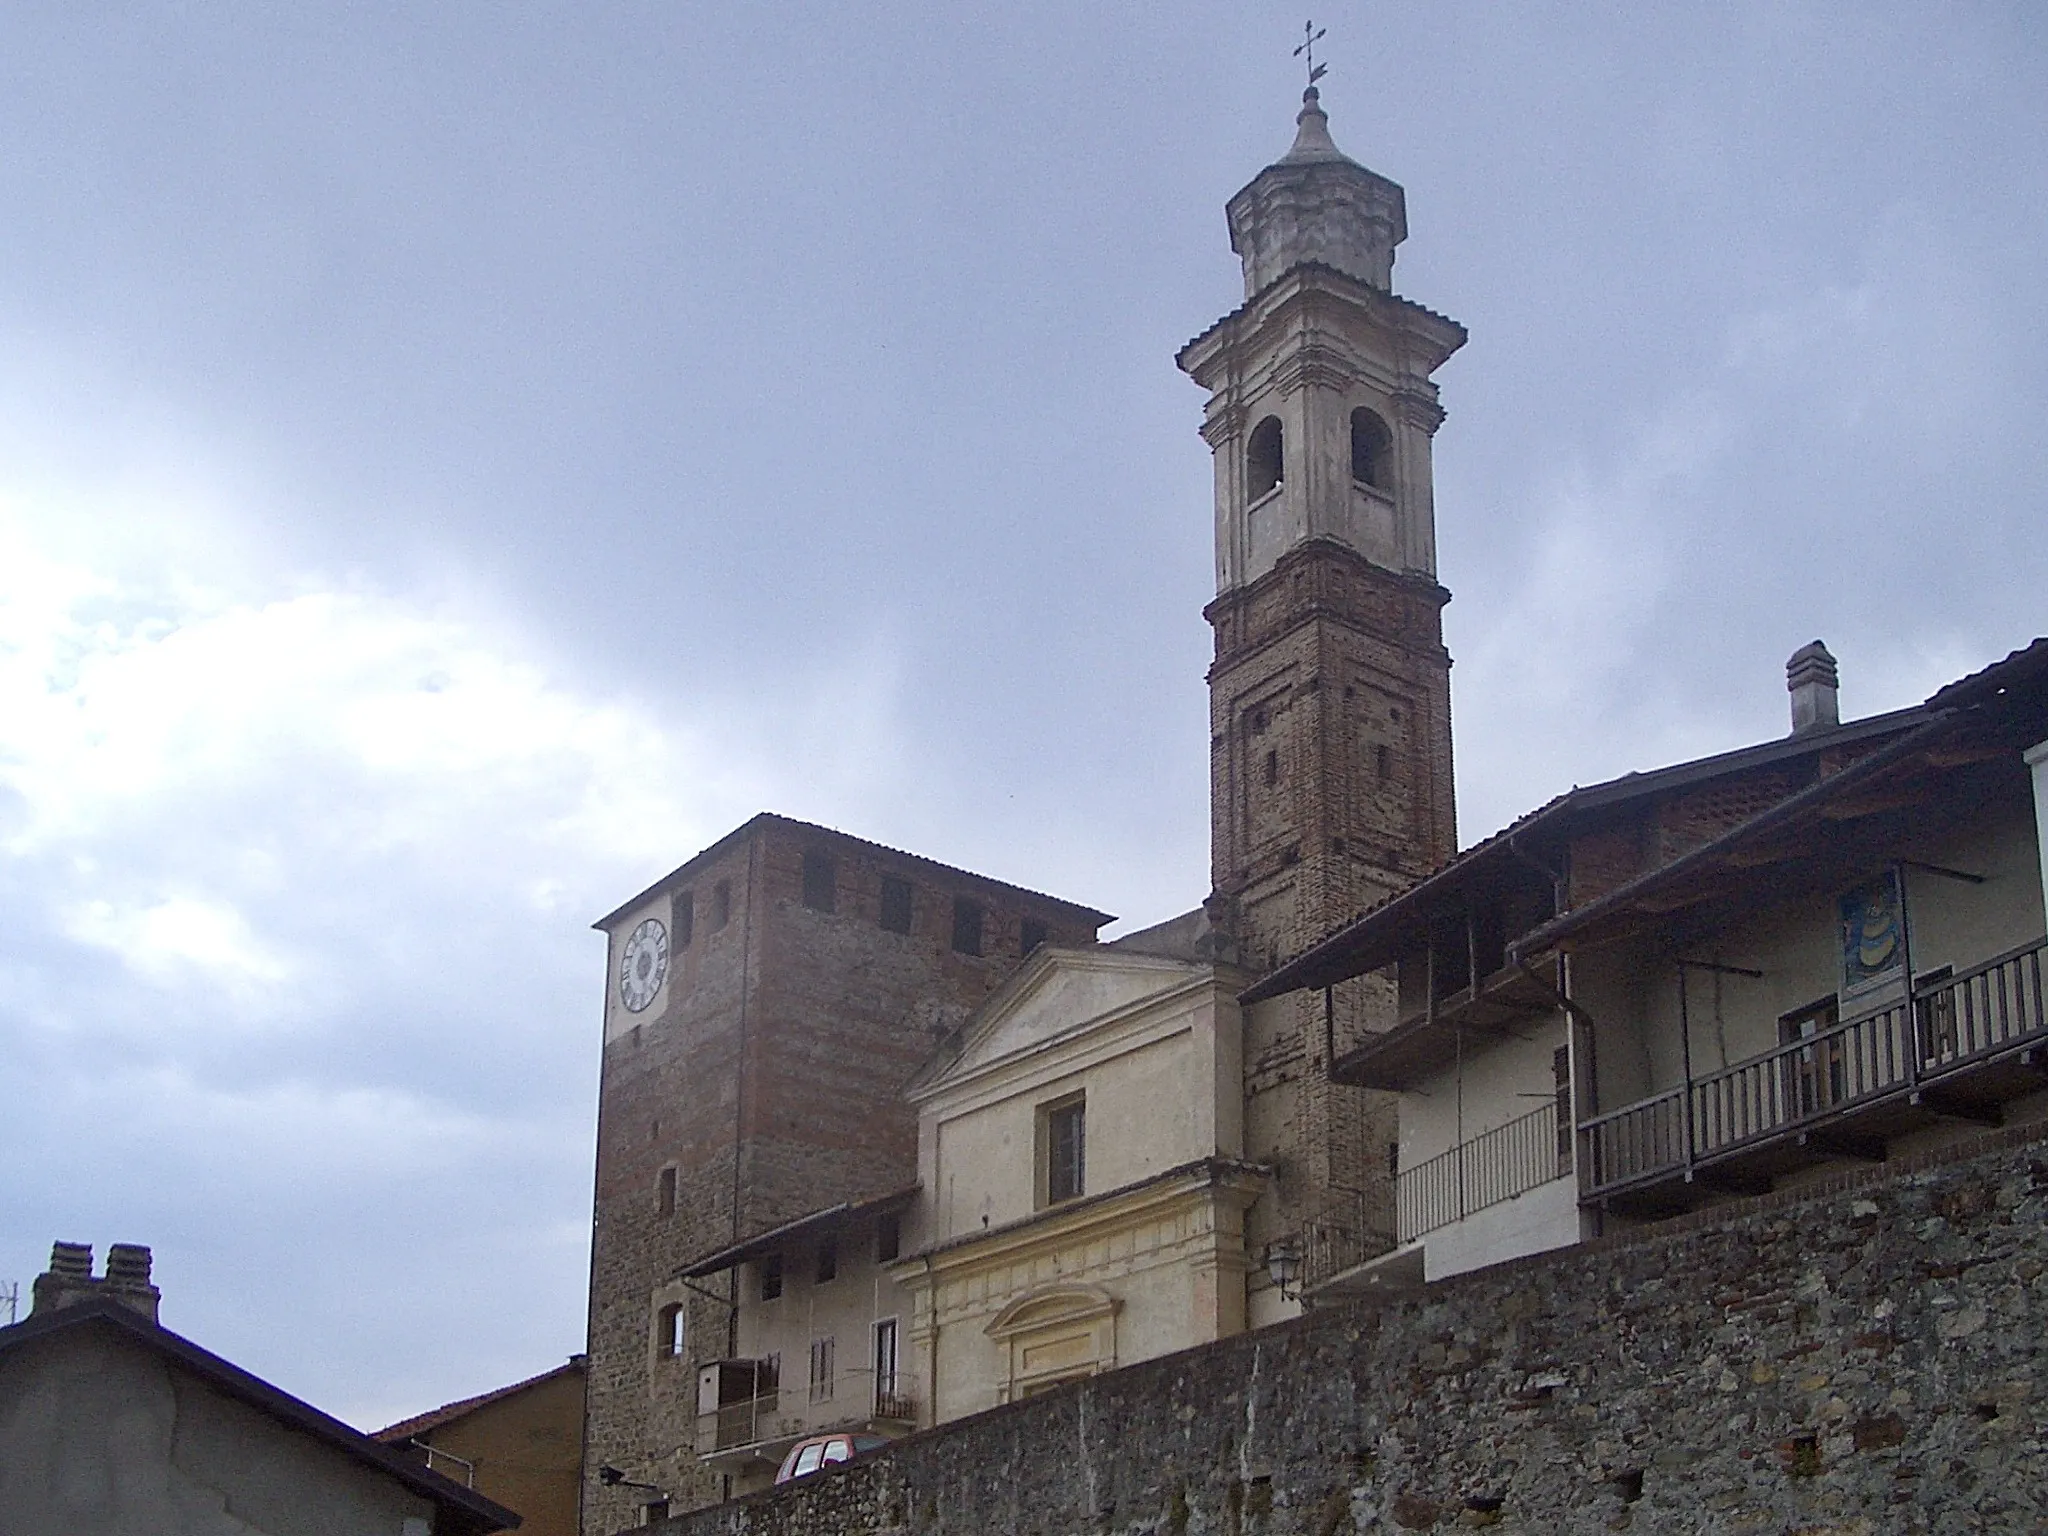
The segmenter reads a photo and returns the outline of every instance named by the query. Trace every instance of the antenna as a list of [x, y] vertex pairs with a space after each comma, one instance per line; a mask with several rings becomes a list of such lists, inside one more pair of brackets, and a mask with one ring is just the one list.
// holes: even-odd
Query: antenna
[[19, 1288], [18, 1282], [5, 1281], [0, 1283], [0, 1311], [4, 1311], [5, 1321], [0, 1326], [11, 1326], [18, 1320]]
[[1327, 70], [1327, 64], [1317, 65], [1314, 60], [1313, 51], [1314, 44], [1326, 35], [1327, 28], [1317, 29], [1310, 19], [1304, 23], [1304, 43], [1293, 50], [1293, 56], [1304, 59], [1308, 73], [1307, 84], [1311, 89]]

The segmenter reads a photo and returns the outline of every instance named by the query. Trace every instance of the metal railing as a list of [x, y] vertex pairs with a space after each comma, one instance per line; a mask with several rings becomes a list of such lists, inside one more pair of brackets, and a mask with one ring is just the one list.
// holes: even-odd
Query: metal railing
[[1554, 1101], [1460, 1144], [1399, 1174], [1395, 1185], [1399, 1240], [1405, 1242], [1570, 1173], [1570, 1151], [1559, 1146], [1557, 1108]]
[[1393, 1214], [1385, 1185], [1375, 1189], [1334, 1189], [1327, 1191], [1318, 1210], [1301, 1224], [1301, 1284], [1311, 1286], [1390, 1251], [1396, 1245]]
[[1851, 1108], [1967, 1074], [1988, 1057], [2048, 1036], [2048, 1008], [2044, 1008], [2043, 961], [2046, 939], [1999, 956], [1939, 984], [1910, 991], [1901, 999], [1580, 1124], [1586, 1194], [1596, 1195], [1780, 1137]]
[[720, 1405], [715, 1411], [697, 1415], [697, 1447], [700, 1454], [751, 1444], [774, 1435], [780, 1427], [777, 1421], [779, 1392], [770, 1391], [761, 1395]]
[[879, 1420], [897, 1421], [914, 1423], [917, 1415], [915, 1402], [909, 1395], [895, 1391], [878, 1391], [875, 1396], [874, 1407], [874, 1417]]

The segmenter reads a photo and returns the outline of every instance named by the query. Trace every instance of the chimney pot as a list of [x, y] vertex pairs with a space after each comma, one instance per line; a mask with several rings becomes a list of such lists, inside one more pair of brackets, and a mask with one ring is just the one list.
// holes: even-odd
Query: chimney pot
[[1792, 732], [1795, 736], [1839, 725], [1839, 676], [1836, 660], [1822, 641], [1816, 640], [1795, 651], [1788, 661], [1786, 671], [1791, 710]]

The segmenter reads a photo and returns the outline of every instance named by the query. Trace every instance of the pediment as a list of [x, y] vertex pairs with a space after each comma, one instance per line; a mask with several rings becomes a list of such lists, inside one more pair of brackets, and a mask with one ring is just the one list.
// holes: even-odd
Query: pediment
[[1156, 957], [1099, 950], [1077, 951], [1044, 950], [989, 1000], [967, 1024], [960, 1054], [927, 1075], [922, 1086], [934, 1087], [1004, 1061], [1037, 1052], [1171, 992], [1208, 973], [1208, 966]]

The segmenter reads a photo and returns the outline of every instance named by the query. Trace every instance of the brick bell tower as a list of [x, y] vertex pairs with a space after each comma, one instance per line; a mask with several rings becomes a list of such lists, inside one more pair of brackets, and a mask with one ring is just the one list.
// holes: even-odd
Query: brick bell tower
[[[1177, 362], [1209, 395], [1202, 432], [1214, 455], [1217, 596], [1204, 612], [1212, 625], [1212, 918], [1251, 970], [1266, 971], [1431, 870], [1456, 852], [1448, 671], [1439, 613], [1450, 594], [1436, 581], [1431, 447], [1443, 414], [1431, 374], [1465, 342], [1463, 327], [1392, 292], [1393, 250], [1407, 235], [1403, 189], [1340, 153], [1311, 84], [1292, 148], [1228, 201], [1232, 249], [1241, 257], [1246, 302], [1182, 349]], [[1341, 990], [1328, 1019], [1321, 994], [1297, 994], [1258, 1005], [1247, 1020], [1247, 1133], [1280, 1169], [1280, 1199], [1252, 1240], [1301, 1243], [1310, 1280], [1353, 1261], [1386, 1197], [1392, 1109], [1376, 1095], [1327, 1083], [1326, 1042], [1391, 1022], [1391, 1002], [1360, 982]]]

